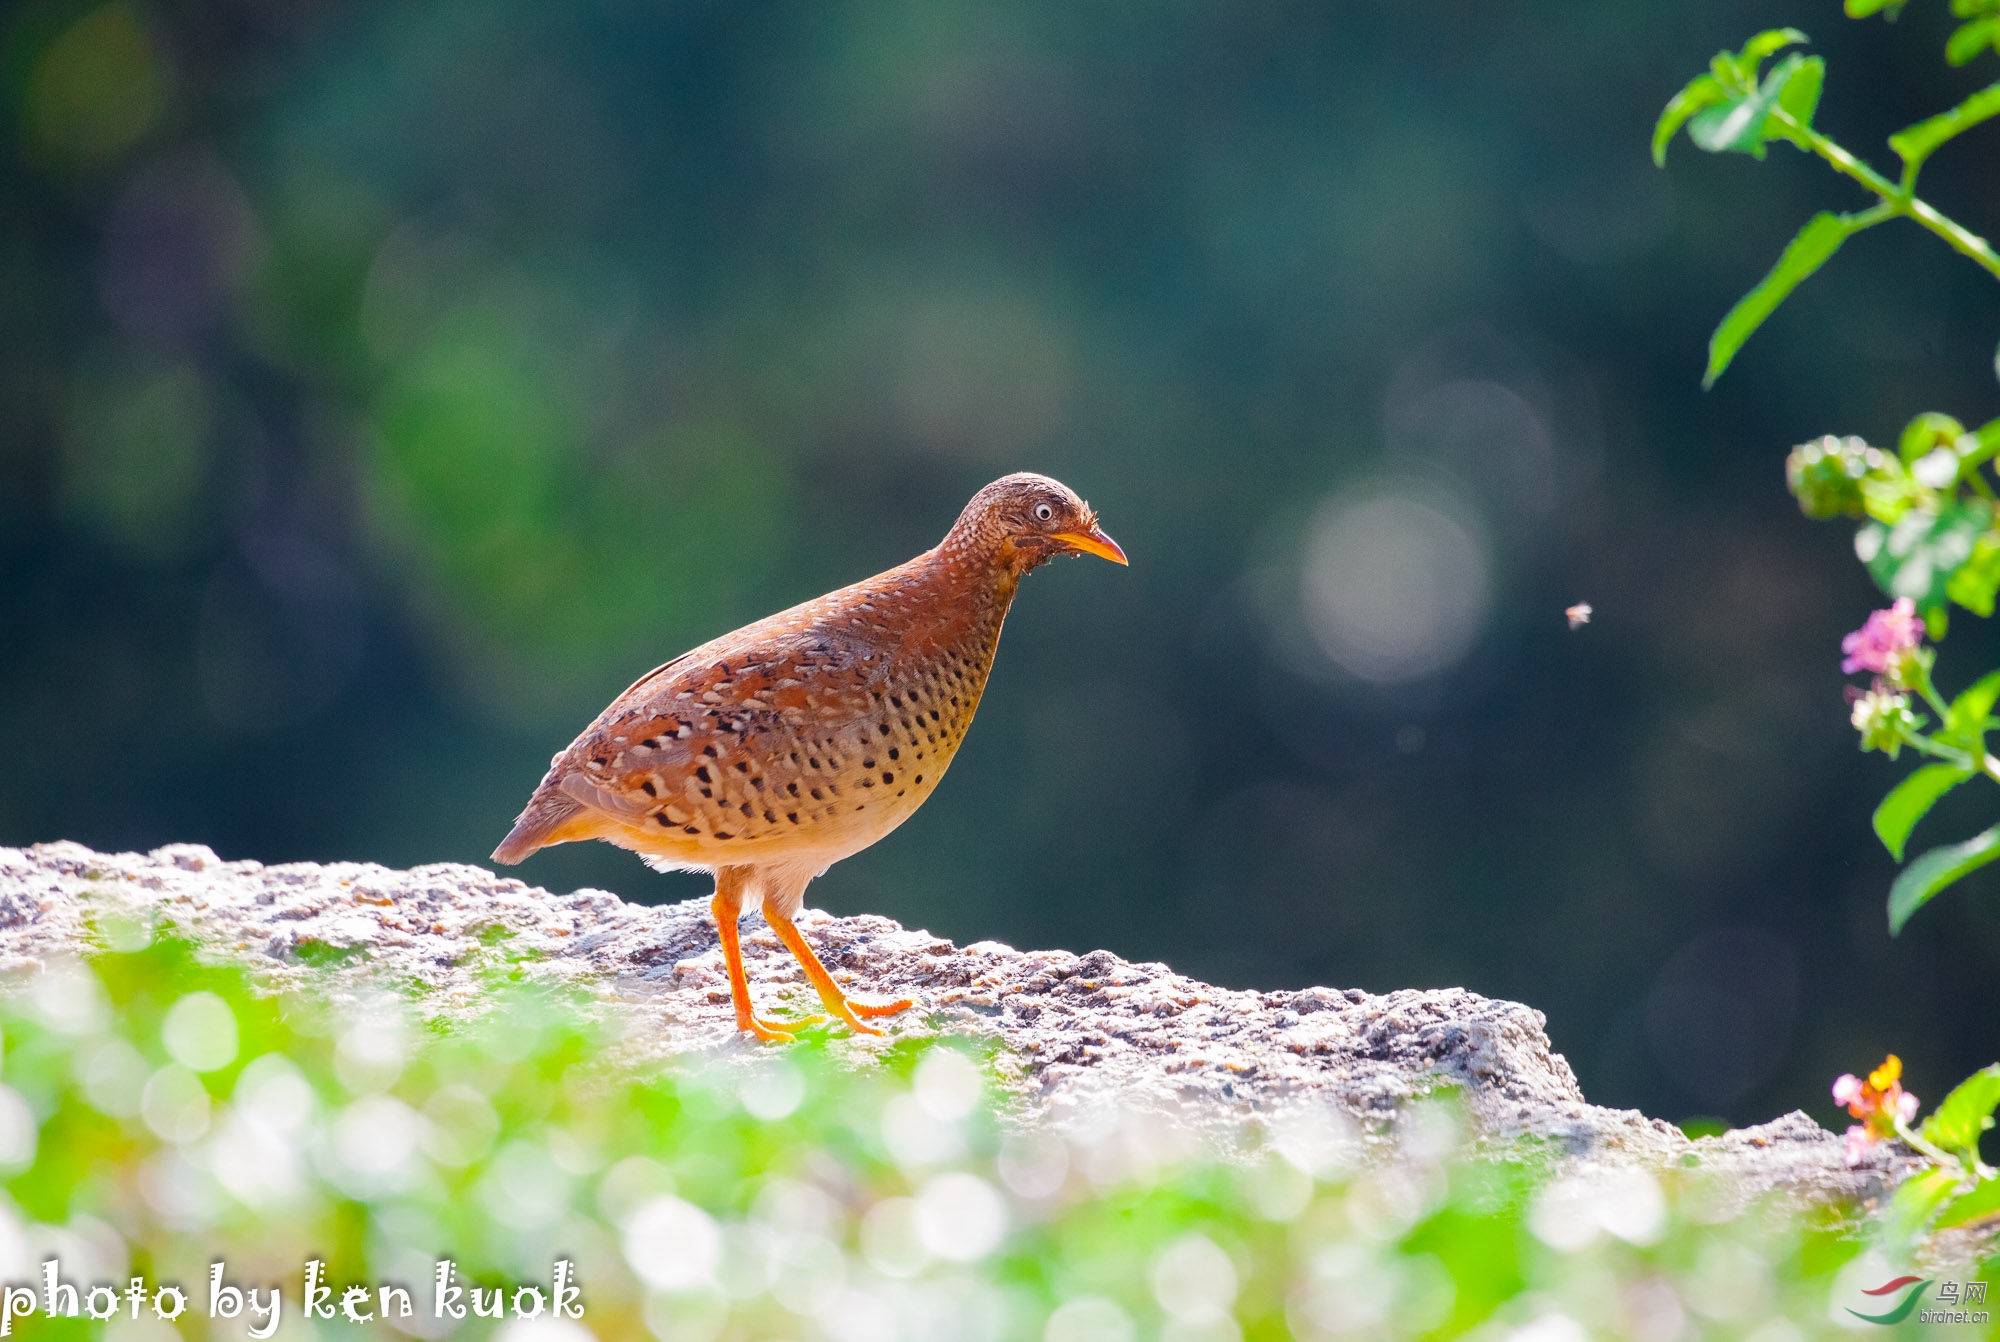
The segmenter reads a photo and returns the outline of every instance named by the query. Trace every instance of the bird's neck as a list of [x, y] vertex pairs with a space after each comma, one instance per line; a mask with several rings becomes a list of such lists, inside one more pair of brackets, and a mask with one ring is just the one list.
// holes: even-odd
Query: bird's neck
[[931, 555], [957, 578], [961, 577], [976, 584], [984, 580], [1003, 590], [1009, 601], [1020, 578], [1052, 557], [1053, 551], [1046, 547], [1019, 547], [995, 518], [988, 514], [974, 514], [969, 510], [950, 530]]
[[951, 594], [951, 599], [970, 610], [992, 610], [1004, 615], [1017, 590], [1021, 576], [1034, 565], [1026, 562], [1027, 556], [1002, 535], [973, 532], [962, 534], [956, 527], [928, 557], [939, 584]]
[[1002, 538], [963, 537], [955, 533], [917, 562], [929, 569], [927, 577], [937, 595], [938, 636], [945, 642], [983, 648], [988, 661], [997, 642], [1006, 616], [1017, 591], [1021, 575], [1012, 546]]

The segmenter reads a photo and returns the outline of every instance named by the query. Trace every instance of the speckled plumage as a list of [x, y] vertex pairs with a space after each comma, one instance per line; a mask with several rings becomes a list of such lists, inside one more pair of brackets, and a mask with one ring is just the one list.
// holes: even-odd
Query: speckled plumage
[[[758, 907], [795, 952], [831, 1011], [858, 1030], [871, 1029], [853, 1017], [901, 1009], [907, 1002], [874, 1009], [841, 998], [789, 923], [812, 877], [888, 834], [930, 796], [964, 739], [987, 680], [1004, 620], [1022, 575], [1058, 553], [1094, 553], [1125, 562], [1081, 499], [1048, 477], [1022, 473], [998, 480], [977, 493], [939, 546], [891, 570], [753, 623], [684, 654], [644, 676], [613, 702], [553, 763], [494, 859], [512, 863], [549, 844], [596, 837], [633, 850], [660, 869], [711, 870], [717, 877], [716, 913], [727, 957], [734, 961], [735, 916]], [[753, 1018], [740, 975], [731, 972], [741, 1026], [764, 1037], [782, 1037], [785, 1029]]]

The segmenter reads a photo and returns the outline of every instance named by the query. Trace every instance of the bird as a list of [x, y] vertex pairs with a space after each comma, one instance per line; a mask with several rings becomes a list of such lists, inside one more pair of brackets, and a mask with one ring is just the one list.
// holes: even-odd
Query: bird
[[831, 1016], [859, 1034], [886, 1033], [867, 1022], [909, 1009], [913, 1001], [865, 1002], [845, 995], [792, 921], [812, 878], [888, 835], [932, 795], [960, 748], [988, 680], [1004, 621], [1023, 576], [1057, 556], [1093, 555], [1127, 566], [1125, 551], [1100, 528], [1095, 511], [1071, 489], [1048, 476], [1020, 471], [978, 490], [938, 545], [883, 573], [784, 610], [703, 644], [642, 675], [557, 756], [492, 859], [510, 865], [554, 844], [597, 839], [634, 851], [655, 869], [707, 872], [715, 879], [712, 902], [738, 1030], [767, 1042], [786, 1042], [821, 1017], [781, 1021], [759, 1018], [753, 1007], [739, 942], [739, 919], [758, 910], [799, 964]]

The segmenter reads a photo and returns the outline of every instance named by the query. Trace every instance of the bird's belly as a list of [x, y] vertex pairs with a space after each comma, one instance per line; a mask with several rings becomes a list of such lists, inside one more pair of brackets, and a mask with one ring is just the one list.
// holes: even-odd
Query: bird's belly
[[812, 858], [823, 868], [879, 841], [915, 812], [932, 793], [955, 752], [956, 740], [923, 742], [919, 760], [915, 750], [865, 741], [859, 735], [851, 742], [821, 740], [799, 750], [764, 751], [759, 768], [744, 772], [721, 767], [711, 785], [693, 787], [654, 817], [653, 825], [621, 825], [612, 842], [665, 862], [691, 868], [763, 863], [790, 858]]

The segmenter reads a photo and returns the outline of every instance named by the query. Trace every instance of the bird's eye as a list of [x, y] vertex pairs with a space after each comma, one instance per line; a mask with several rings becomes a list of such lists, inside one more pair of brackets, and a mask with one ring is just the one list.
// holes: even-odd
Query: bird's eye
[[1050, 521], [1054, 515], [1054, 507], [1049, 503], [1045, 501], [1036, 505], [1033, 511], [1037, 520], [1044, 522]]

